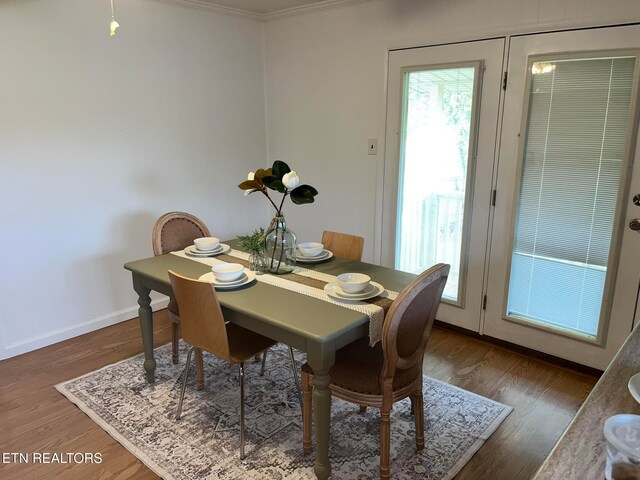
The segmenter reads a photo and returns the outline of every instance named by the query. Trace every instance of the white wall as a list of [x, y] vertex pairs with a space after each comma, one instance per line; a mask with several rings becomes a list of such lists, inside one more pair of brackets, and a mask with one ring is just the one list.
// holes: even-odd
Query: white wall
[[[542, 30], [640, 21], [640, 0], [374, 0], [346, 7], [272, 19], [265, 25], [266, 55], [268, 158], [285, 160], [298, 171], [303, 181], [314, 185], [320, 192], [313, 205], [289, 206], [286, 210], [289, 224], [302, 240], [318, 239], [325, 228], [365, 236], [364, 260], [376, 260], [374, 235], [382, 180], [386, 106], [386, 90], [387, 58], [389, 49], [430, 45]], [[378, 138], [378, 156], [367, 156], [367, 138]]]
[[254, 20], [142, 0], [116, 1], [116, 15], [121, 25], [115, 38], [108, 38], [109, 1], [63, 0], [3, 0], [0, 4], [0, 193], [2, 272], [0, 283], [0, 358], [11, 356], [138, 315], [130, 274], [122, 268], [126, 261], [151, 256], [151, 231], [157, 217], [168, 210], [186, 210], [202, 218], [216, 235], [227, 239], [267, 222], [269, 213], [264, 203], [245, 198], [236, 186], [249, 171], [265, 164], [265, 134], [262, 24]]
[[[129, 273], [121, 267], [126, 261], [152, 255], [150, 239], [154, 219], [168, 210], [185, 210], [202, 217], [216, 235], [227, 238], [265, 224], [271, 213], [260, 196], [244, 198], [236, 186], [249, 171], [276, 159], [284, 160], [321, 193], [313, 205], [286, 205], [285, 212], [300, 240], [317, 239], [325, 228], [365, 235], [365, 259], [373, 260], [377, 197], [383, 171], [387, 53], [390, 48], [409, 47], [544, 29], [640, 21], [640, 2], [634, 0], [375, 0], [346, 7], [281, 18], [271, 17], [264, 27], [255, 20], [145, 0], [115, 1], [121, 27], [116, 37], [108, 38], [109, 2], [78, 0], [2, 0], [0, 4], [0, 242], [3, 275], [0, 281], [0, 359], [11, 356], [138, 315]], [[366, 155], [367, 138], [378, 137], [378, 157]], [[266, 72], [267, 131], [265, 135], [265, 68]]]

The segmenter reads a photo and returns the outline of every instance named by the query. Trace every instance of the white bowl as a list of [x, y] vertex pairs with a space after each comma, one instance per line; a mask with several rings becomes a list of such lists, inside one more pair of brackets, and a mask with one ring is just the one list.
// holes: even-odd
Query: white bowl
[[243, 265], [235, 263], [222, 263], [213, 266], [212, 271], [215, 278], [220, 281], [231, 281], [236, 279], [240, 277], [243, 273], [244, 269]]
[[312, 257], [320, 255], [322, 253], [324, 246], [322, 243], [312, 242], [308, 242], [304, 243], [300, 243], [298, 246], [298, 249], [303, 256], [308, 257]]
[[339, 286], [344, 292], [349, 293], [356, 293], [362, 291], [370, 284], [371, 278], [367, 275], [359, 273], [345, 273], [337, 276], [337, 281]]
[[202, 251], [210, 251], [215, 249], [219, 246], [220, 242], [219, 238], [213, 237], [203, 237], [194, 239], [194, 243], [197, 250]]

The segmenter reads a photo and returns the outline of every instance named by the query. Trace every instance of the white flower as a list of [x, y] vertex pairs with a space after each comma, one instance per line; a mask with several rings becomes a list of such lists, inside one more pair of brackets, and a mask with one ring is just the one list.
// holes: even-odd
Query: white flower
[[299, 185], [300, 181], [299, 177], [295, 171], [292, 171], [284, 175], [282, 181], [285, 187], [290, 190], [295, 188]]
[[254, 180], [255, 172], [249, 172], [248, 177], [247, 175], [247, 180], [251, 181]]

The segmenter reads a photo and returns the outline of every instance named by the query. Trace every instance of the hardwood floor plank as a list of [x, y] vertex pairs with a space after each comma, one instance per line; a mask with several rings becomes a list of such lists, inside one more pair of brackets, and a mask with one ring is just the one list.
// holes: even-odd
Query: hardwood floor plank
[[[142, 349], [139, 322], [135, 319], [48, 347], [0, 362], [0, 452], [100, 452], [104, 460], [99, 464], [0, 464], [0, 478], [8, 480], [73, 478], [111, 480], [154, 479], [158, 477], [57, 391], [52, 386], [140, 353]], [[523, 480], [530, 478], [549, 452], [595, 383], [597, 378], [526, 356], [460, 333], [441, 328], [434, 328], [425, 360], [425, 374], [512, 406], [514, 411], [474, 456], [456, 478], [460, 479]], [[168, 343], [171, 337], [171, 325], [165, 310], [154, 313], [156, 345]]]
[[499, 428], [488, 440], [458, 475], [459, 479], [505, 479], [529, 479], [542, 462], [573, 417], [598, 379], [591, 376], [531, 358], [450, 330], [435, 330], [430, 341], [425, 362], [425, 373], [439, 379], [511, 406], [515, 409]]

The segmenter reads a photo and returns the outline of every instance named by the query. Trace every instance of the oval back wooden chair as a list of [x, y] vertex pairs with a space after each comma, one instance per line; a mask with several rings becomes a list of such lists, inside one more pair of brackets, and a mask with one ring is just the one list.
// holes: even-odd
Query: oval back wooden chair
[[336, 256], [351, 259], [349, 260], [361, 261], [364, 243], [364, 237], [353, 235], [329, 231], [324, 231], [322, 237], [322, 243], [326, 249], [330, 251]]
[[[202, 220], [186, 212], [174, 211], [165, 214], [158, 218], [153, 228], [152, 241], [153, 251], [155, 256], [166, 254], [170, 252], [183, 249], [193, 244], [195, 238], [210, 236], [210, 231]], [[180, 315], [176, 299], [171, 296], [168, 306], [169, 317], [172, 323], [172, 363], [177, 364], [179, 360]], [[201, 352], [197, 351], [196, 355], [198, 378], [198, 389], [204, 388], [201, 366], [202, 362]]]
[[[422, 369], [426, 346], [451, 266], [444, 264], [437, 264], [421, 274], [405, 287], [392, 304], [385, 318], [383, 329], [382, 341], [370, 348], [368, 337], [364, 337], [336, 351], [335, 363], [330, 372], [331, 382], [329, 386], [333, 395], [346, 401], [360, 405], [362, 410], [368, 406], [380, 408], [380, 478], [388, 480], [390, 468], [390, 414], [393, 404], [405, 398], [410, 397], [415, 419], [417, 451], [424, 448], [423, 374]], [[303, 447], [306, 454], [311, 450], [311, 382], [313, 371], [306, 362], [302, 368], [303, 412]]]
[[195, 238], [210, 236], [210, 232], [204, 222], [195, 216], [185, 212], [174, 211], [165, 214], [158, 218], [154, 226], [152, 238], [153, 251], [155, 256], [162, 255], [167, 253], [185, 248], [193, 244]]

